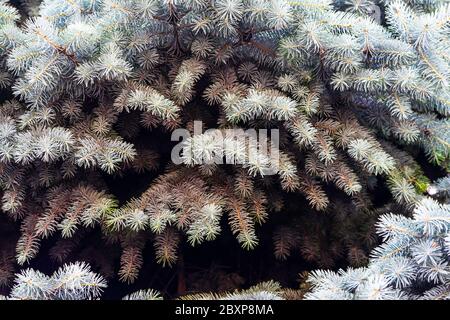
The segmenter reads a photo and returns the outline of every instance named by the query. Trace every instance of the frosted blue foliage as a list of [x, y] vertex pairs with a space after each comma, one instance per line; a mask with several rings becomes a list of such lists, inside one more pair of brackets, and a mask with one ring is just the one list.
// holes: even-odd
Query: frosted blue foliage
[[[9, 39], [1, 38], [9, 47], [14, 47], [8, 59], [8, 65], [11, 71], [19, 75], [19, 80], [15, 86], [15, 93], [28, 102], [31, 107], [39, 108], [55, 98], [56, 85], [64, 83], [66, 91], [70, 87], [69, 95], [80, 94], [73, 90], [77, 82], [76, 76], [70, 79], [64, 76], [73, 73], [84, 76], [79, 83], [89, 84], [102, 80], [124, 81], [132, 76], [132, 71], [136, 71], [136, 55], [152, 48], [168, 49], [177, 52], [186, 51], [194, 36], [204, 35], [220, 44], [233, 38], [238, 42], [242, 36], [237, 26], [243, 23], [254, 29], [261, 28], [260, 32], [255, 32], [255, 38], [271, 44], [279, 40], [282, 31], [288, 28], [292, 21], [292, 7], [285, 1], [254, 1], [246, 2], [234, 0], [208, 1], [146, 1], [140, 0], [72, 1], [46, 0], [42, 2], [39, 17], [27, 21], [25, 28], [16, 35], [14, 42], [9, 43]], [[186, 26], [178, 28], [175, 34], [173, 25]], [[13, 11], [10, 18], [12, 22], [16, 19]], [[15, 10], [6, 5], [5, 10]], [[4, 30], [5, 34], [12, 31]]]
[[48, 276], [38, 271], [31, 269], [24, 270], [16, 276], [15, 284], [8, 299], [15, 300], [81, 300], [98, 298], [103, 290], [106, 286], [105, 280], [99, 275], [91, 271], [90, 266], [83, 262], [78, 262], [65, 265], [56, 271], [52, 276]]
[[411, 218], [390, 214], [382, 216], [377, 226], [377, 233], [382, 236], [383, 243], [373, 251], [369, 265], [365, 268], [342, 270], [336, 272], [320, 270], [314, 271], [308, 280], [312, 286], [312, 290], [304, 298], [313, 300], [332, 299], [345, 300], [349, 299], [362, 300], [433, 299], [450, 299], [450, 232], [450, 205], [441, 204], [429, 198], [425, 198], [417, 205]]
[[[10, 50], [6, 59], [9, 71], [18, 76], [13, 87], [14, 94], [34, 109], [40, 109], [61, 99], [82, 99], [88, 96], [99, 96], [105, 86], [122, 87], [152, 71], [149, 52], [163, 51], [178, 56], [191, 54], [223, 64], [246, 57], [294, 74], [300, 69], [311, 69], [330, 77], [324, 79], [336, 93], [342, 93], [352, 102], [366, 111], [363, 116], [383, 134], [406, 144], [421, 143], [431, 161], [444, 165], [449, 153], [450, 140], [447, 119], [433, 116], [435, 112], [447, 116], [450, 109], [448, 102], [450, 69], [448, 57], [450, 4], [438, 1], [304, 0], [300, 1], [226, 0], [215, 1], [201, 0], [104, 0], [85, 1], [43, 0], [39, 16], [26, 21], [24, 28], [19, 29], [14, 23], [19, 19], [16, 10], [7, 5], [0, 6], [3, 13], [0, 23], [0, 43]], [[376, 16], [382, 8], [385, 13], [385, 25]], [[365, 102], [358, 98], [360, 94], [369, 97]]]
[[446, 176], [437, 180], [431, 185], [428, 187], [427, 192], [430, 196], [440, 196], [445, 197], [449, 202], [450, 200], [450, 176]]

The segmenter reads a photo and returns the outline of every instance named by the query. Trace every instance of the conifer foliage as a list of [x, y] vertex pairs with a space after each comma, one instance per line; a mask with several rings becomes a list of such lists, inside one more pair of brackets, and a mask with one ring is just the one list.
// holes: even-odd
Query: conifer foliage
[[102, 291], [107, 286], [104, 279], [90, 270], [90, 266], [84, 263], [74, 263], [72, 264], [63, 266], [50, 277], [38, 271], [31, 269], [24, 270], [16, 277], [14, 286], [9, 297], [4, 297], [13, 300], [79, 300], [90, 299], [99, 297]]
[[359, 300], [416, 299], [439, 300], [450, 299], [449, 254], [450, 206], [440, 204], [426, 197], [415, 209], [411, 219], [400, 215], [388, 214], [382, 216], [377, 225], [377, 233], [383, 238], [383, 243], [372, 251], [372, 258], [367, 267], [354, 269], [342, 270], [337, 272], [319, 270], [315, 271], [309, 279], [314, 290], [306, 295], [306, 299], [355, 299]]
[[[417, 279], [440, 285], [423, 295], [434, 298], [445, 291], [447, 266], [445, 240], [437, 240], [446, 229], [445, 207], [431, 201], [425, 194], [441, 201], [450, 195], [448, 178], [441, 175], [450, 171], [450, 79], [449, 58], [450, 6], [448, 1], [374, 0], [53, 0], [11, 2], [0, 0], [0, 195], [1, 199], [0, 284], [11, 284], [14, 272], [35, 260], [44, 241], [53, 243], [49, 256], [58, 263], [78, 261], [75, 251], [103, 272], [129, 284], [137, 280], [144, 262], [153, 259], [166, 268], [179, 263], [183, 245], [200, 246], [230, 231], [244, 250], [254, 250], [267, 235], [261, 235], [261, 225], [270, 223], [275, 257], [283, 261], [296, 254], [318, 267], [333, 267], [336, 260], [343, 258], [355, 267], [367, 264], [369, 251], [376, 244], [375, 221], [388, 210], [406, 214], [417, 206], [414, 220], [400, 216], [384, 216], [377, 226], [382, 237], [391, 247], [420, 238], [409, 256], [392, 261], [406, 276], [370, 280], [361, 291], [361, 298], [376, 286], [390, 287], [382, 298], [420, 295], [410, 288]], [[11, 298], [79, 299], [98, 298], [104, 279], [93, 274], [86, 263], [68, 264], [50, 278], [30, 269], [19, 272]], [[229, 129], [278, 129], [280, 144], [268, 155], [260, 152], [266, 141], [244, 143], [228, 136], [219, 144], [211, 131], [196, 133], [196, 121], [202, 121], [203, 129], [217, 129], [224, 134]], [[127, 176], [153, 179], [142, 188], [136, 187], [126, 199], [120, 199], [111, 186]], [[170, 159], [171, 134], [181, 127], [192, 134], [182, 144], [181, 163], [172, 163]], [[81, 278], [61, 292], [53, 289], [65, 272], [76, 272]], [[367, 274], [372, 267], [332, 276], [340, 279]], [[138, 291], [127, 298], [157, 298], [154, 291]], [[410, 228], [414, 236], [396, 234], [390, 227]], [[216, 157], [234, 159], [232, 166], [213, 163]], [[439, 172], [437, 182], [429, 180], [427, 167]], [[341, 298], [357, 295], [345, 283]], [[96, 236], [96, 245], [86, 245], [83, 239]], [[80, 289], [84, 280], [96, 284], [88, 289]], [[154, 248], [154, 256], [143, 256], [145, 248]], [[267, 295], [283, 296], [263, 288]], [[380, 205], [379, 192], [387, 199]], [[108, 253], [120, 249], [119, 257]], [[317, 280], [330, 275], [317, 273]], [[283, 223], [275, 224], [281, 214]], [[117, 269], [113, 260], [121, 261]]]

